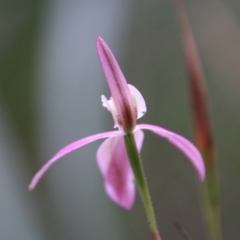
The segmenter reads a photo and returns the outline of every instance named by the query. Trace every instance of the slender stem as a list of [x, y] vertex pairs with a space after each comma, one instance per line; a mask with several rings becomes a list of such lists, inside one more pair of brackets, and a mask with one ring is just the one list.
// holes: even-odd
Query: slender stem
[[206, 178], [202, 186], [205, 213], [205, 217], [208, 229], [209, 235], [209, 239], [212, 240], [220, 240], [221, 238], [221, 230], [220, 213], [219, 192], [218, 179], [217, 172], [217, 168], [216, 164], [214, 151], [206, 153], [206, 151], [202, 151], [205, 161], [207, 174], [206, 172]]
[[141, 161], [141, 159], [137, 149], [134, 137], [134, 135], [130, 133], [124, 136], [125, 144], [130, 163], [134, 174], [137, 186], [143, 201], [145, 208], [148, 220], [152, 238], [152, 240], [161, 240], [157, 227], [157, 223], [156, 222], [153, 208], [146, 180], [142, 166]]
[[208, 240], [221, 240], [220, 196], [219, 192], [219, 188], [217, 160], [215, 153], [215, 148], [212, 129], [211, 118], [209, 110], [209, 102], [207, 97], [207, 93], [204, 74], [202, 68], [194, 38], [189, 22], [187, 13], [184, 4], [183, 0], [175, 0], [174, 2], [178, 14], [181, 31], [182, 39], [185, 55], [189, 78], [192, 105], [193, 109], [193, 118], [196, 142], [196, 144], [203, 156], [206, 168], [206, 175], [204, 183], [202, 185], [203, 209], [208, 232]]

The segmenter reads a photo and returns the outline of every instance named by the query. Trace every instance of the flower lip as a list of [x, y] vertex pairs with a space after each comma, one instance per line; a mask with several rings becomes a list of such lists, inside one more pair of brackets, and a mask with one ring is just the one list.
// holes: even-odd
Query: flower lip
[[102, 38], [98, 36], [97, 41], [97, 51], [99, 56], [103, 71], [107, 81], [118, 115], [118, 119], [117, 120], [122, 129], [124, 133], [130, 133], [134, 130], [136, 123], [136, 112], [133, 99], [125, 78], [113, 54], [108, 46]]

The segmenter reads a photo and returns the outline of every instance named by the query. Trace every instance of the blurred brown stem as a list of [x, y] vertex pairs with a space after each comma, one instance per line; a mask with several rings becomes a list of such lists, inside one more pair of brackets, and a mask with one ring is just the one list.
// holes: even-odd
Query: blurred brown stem
[[191, 30], [186, 12], [182, 0], [174, 0], [175, 5], [179, 19], [180, 24], [180, 28], [188, 72], [189, 78], [191, 96], [193, 112], [193, 118], [195, 134], [196, 144], [200, 151], [204, 159], [206, 170], [206, 177], [204, 182], [202, 185], [202, 189], [204, 204], [205, 219], [208, 227], [209, 240], [221, 240], [220, 217], [219, 190], [218, 175], [218, 171], [216, 159], [215, 148], [213, 142], [213, 138], [211, 122], [204, 78], [195, 43]]

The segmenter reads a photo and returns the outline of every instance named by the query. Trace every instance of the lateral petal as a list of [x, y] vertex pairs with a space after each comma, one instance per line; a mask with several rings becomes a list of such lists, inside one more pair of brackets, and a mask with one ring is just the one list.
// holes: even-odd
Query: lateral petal
[[83, 138], [72, 143], [68, 145], [63, 148], [57, 153], [36, 173], [31, 182], [29, 185], [29, 190], [33, 190], [41, 178], [48, 169], [58, 160], [65, 155], [85, 145], [97, 140], [105, 138], [114, 137], [119, 135], [122, 134], [120, 131], [109, 131], [111, 132], [106, 132], [90, 136]]
[[136, 126], [136, 130], [139, 129], [144, 129], [149, 130], [162, 137], [166, 138], [187, 156], [195, 168], [199, 176], [200, 180], [204, 181], [205, 173], [205, 167], [204, 162], [199, 151], [198, 150], [190, 141], [183, 137], [175, 133], [158, 126], [146, 124], [140, 124]]

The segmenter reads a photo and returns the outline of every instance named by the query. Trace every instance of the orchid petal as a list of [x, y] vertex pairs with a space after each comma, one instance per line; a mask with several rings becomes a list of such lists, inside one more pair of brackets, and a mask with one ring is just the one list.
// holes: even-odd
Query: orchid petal
[[115, 104], [118, 116], [117, 117], [118, 125], [120, 125], [125, 133], [130, 133], [135, 128], [136, 122], [136, 116], [134, 102], [128, 86], [125, 78], [113, 54], [108, 46], [102, 38], [98, 37], [97, 40], [97, 49], [101, 64], [112, 96]]
[[133, 96], [135, 101], [136, 101], [137, 115], [137, 119], [141, 118], [146, 112], [147, 110], [145, 101], [142, 95], [138, 90], [137, 88], [129, 84], [128, 85]]
[[[132, 207], [135, 198], [135, 194], [134, 177], [127, 155], [124, 142], [123, 136], [116, 136], [108, 139], [103, 142], [99, 148], [97, 154], [97, 161], [101, 172], [104, 178], [105, 184], [105, 189], [110, 198], [116, 203], [122, 207], [128, 210]], [[140, 151], [142, 146], [144, 135], [142, 131], [138, 129], [134, 134], [138, 151]]]
[[72, 143], [68, 145], [63, 148], [52, 158], [36, 173], [31, 182], [29, 186], [29, 190], [33, 190], [45, 172], [58, 160], [65, 155], [85, 145], [97, 140], [110, 137], [115, 137], [122, 134], [120, 131], [109, 131], [111, 132], [106, 132], [90, 136], [83, 138]]
[[183, 137], [177, 134], [165, 129], [158, 126], [151, 125], [147, 124], [141, 124], [137, 125], [136, 130], [140, 129], [144, 129], [149, 130], [162, 137], [166, 138], [187, 156], [195, 168], [198, 174], [200, 179], [203, 181], [205, 176], [205, 168], [203, 160], [201, 156], [201, 155], [197, 149], [190, 141]]

